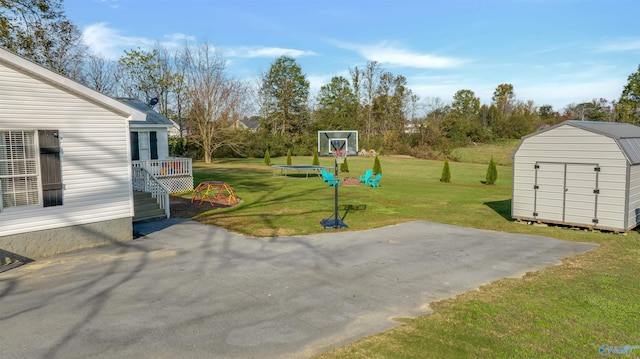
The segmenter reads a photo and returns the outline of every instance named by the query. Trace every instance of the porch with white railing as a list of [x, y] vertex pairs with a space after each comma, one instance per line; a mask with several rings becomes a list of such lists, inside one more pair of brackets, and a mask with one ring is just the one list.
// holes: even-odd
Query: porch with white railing
[[188, 191], [193, 190], [192, 158], [171, 157], [171, 158], [152, 160], [132, 161], [133, 168], [143, 168], [156, 178], [172, 193]]

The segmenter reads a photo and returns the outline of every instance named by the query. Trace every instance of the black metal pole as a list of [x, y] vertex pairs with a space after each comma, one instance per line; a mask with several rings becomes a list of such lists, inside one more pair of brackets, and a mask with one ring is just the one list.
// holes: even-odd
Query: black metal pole
[[339, 228], [338, 219], [338, 186], [339, 182], [338, 175], [338, 160], [336, 156], [335, 158], [335, 176], [334, 180], [335, 196], [335, 200], [334, 217], [335, 215], [334, 222], [334, 228]]

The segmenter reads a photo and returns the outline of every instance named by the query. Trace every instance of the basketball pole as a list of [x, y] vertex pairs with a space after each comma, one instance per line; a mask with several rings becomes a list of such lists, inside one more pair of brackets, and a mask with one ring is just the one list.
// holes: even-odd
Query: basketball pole
[[[325, 218], [320, 221], [320, 224], [326, 229], [334, 229], [349, 228], [342, 220], [339, 215], [339, 191], [338, 187], [340, 182], [339, 175], [339, 166], [337, 165], [344, 163], [348, 154], [348, 150], [349, 146], [347, 142], [351, 136], [350, 134], [345, 138], [342, 137], [338, 138], [329, 137], [326, 132], [318, 131], [318, 153], [321, 153], [320, 143], [322, 143], [320, 138], [323, 133], [327, 139], [328, 151], [322, 153], [332, 154], [334, 158], [334, 212], [332, 217]], [[357, 149], [357, 131], [355, 134], [356, 147]], [[344, 133], [349, 131], [340, 131]]]
[[337, 156], [334, 157], [335, 169], [334, 167], [335, 173], [335, 179], [334, 186], [335, 190], [334, 191], [335, 195], [334, 204], [334, 228], [339, 228], [338, 217], [338, 190], [339, 184], [338, 186], [339, 181], [338, 172], [338, 161]]

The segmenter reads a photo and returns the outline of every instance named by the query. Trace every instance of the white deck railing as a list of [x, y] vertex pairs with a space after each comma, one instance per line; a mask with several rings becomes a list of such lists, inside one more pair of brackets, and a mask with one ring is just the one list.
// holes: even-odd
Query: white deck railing
[[134, 167], [132, 173], [133, 190], [136, 191], [149, 192], [156, 200], [160, 208], [162, 208], [165, 212], [166, 218], [170, 218], [170, 199], [169, 195], [170, 193], [169, 189], [160, 182], [157, 177], [153, 175], [150, 171], [143, 167]]
[[166, 177], [192, 176], [192, 158], [179, 158], [171, 158], [152, 160], [132, 161], [132, 166], [135, 168], [146, 168], [150, 173], [159, 178]]

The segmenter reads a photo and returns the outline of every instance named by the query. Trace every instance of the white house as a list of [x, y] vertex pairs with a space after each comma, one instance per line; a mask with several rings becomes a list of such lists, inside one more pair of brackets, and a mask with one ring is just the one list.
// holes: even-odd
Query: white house
[[640, 127], [623, 123], [580, 121], [567, 121], [524, 137], [513, 155], [513, 179], [512, 218], [519, 220], [552, 223], [616, 231], [628, 231], [640, 224]]
[[[133, 191], [137, 172], [151, 173], [143, 165], [132, 166], [131, 130], [135, 132], [137, 125], [147, 123], [148, 114], [129, 105], [95, 91], [4, 49], [0, 48], [0, 250], [33, 259], [80, 248], [132, 240], [132, 222], [135, 212]], [[168, 216], [168, 193], [162, 192], [161, 186], [145, 183], [142, 187], [161, 202], [167, 202], [164, 210]], [[158, 147], [158, 172], [169, 171], [161, 160], [166, 159], [166, 144]], [[143, 131], [150, 132], [151, 128], [142, 126]], [[153, 180], [152, 175], [146, 175], [145, 180]]]

